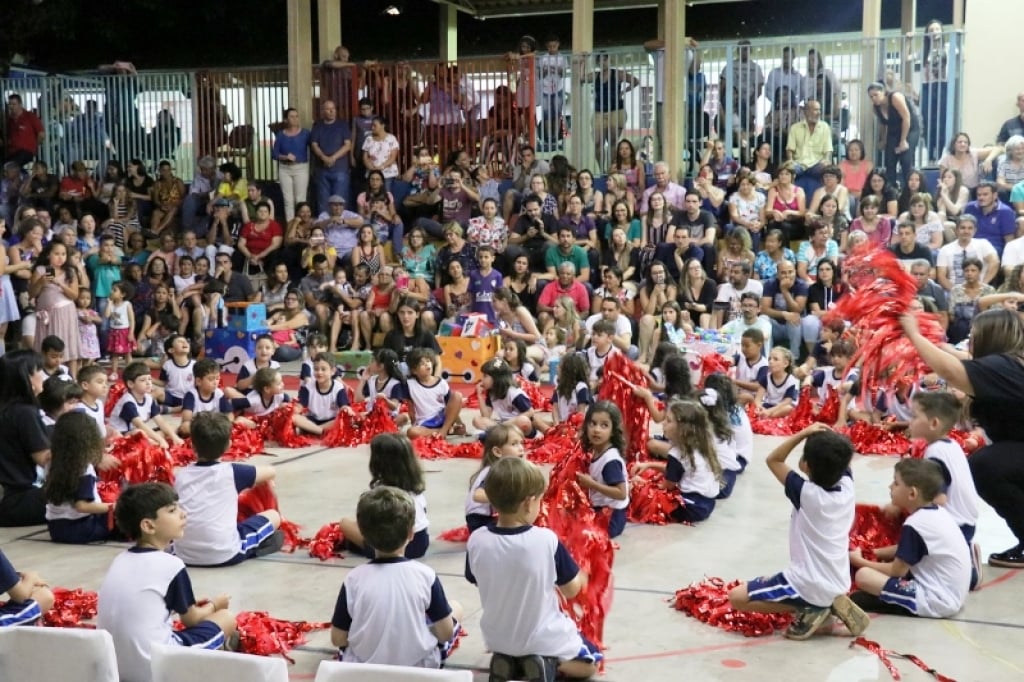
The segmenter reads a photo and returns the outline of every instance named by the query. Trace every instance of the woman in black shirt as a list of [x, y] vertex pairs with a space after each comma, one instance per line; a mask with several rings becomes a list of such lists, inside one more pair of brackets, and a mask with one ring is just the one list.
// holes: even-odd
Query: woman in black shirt
[[432, 348], [439, 356], [443, 353], [434, 335], [424, 330], [421, 318], [421, 305], [412, 298], [405, 298], [400, 301], [396, 310], [398, 325], [390, 330], [386, 335], [382, 347], [391, 349], [397, 354], [406, 374], [408, 374], [404, 367], [407, 355], [413, 348]]
[[3, 489], [3, 495], [0, 499], [0, 527], [37, 525], [45, 523], [46, 498], [41, 487], [36, 487], [37, 467], [46, 467], [50, 459], [49, 439], [46, 435], [37, 399], [45, 379], [42, 357], [30, 349], [10, 352], [0, 360], [0, 463], [0, 485]]

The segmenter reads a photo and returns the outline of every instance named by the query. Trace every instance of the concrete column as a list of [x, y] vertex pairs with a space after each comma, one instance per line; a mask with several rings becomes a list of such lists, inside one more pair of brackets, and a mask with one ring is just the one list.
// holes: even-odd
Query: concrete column
[[439, 5], [439, 59], [444, 62], [452, 62], [458, 59], [458, 10], [456, 6], [445, 3]]
[[916, 24], [917, 5], [916, 0], [901, 0], [901, 33], [905, 35], [910, 32], [914, 31]]
[[662, 156], [674, 173], [682, 177], [683, 163], [682, 153], [686, 145], [686, 102], [683, 85], [686, 81], [686, 46], [685, 15], [686, 5], [684, 0], [661, 0], [659, 6], [664, 5], [665, 27], [659, 27], [659, 33], [664, 35], [665, 44], [664, 65], [664, 87], [663, 120], [662, 129], [664, 138], [661, 144]]
[[318, 51], [319, 55], [318, 62], [322, 62], [331, 58], [336, 47], [342, 44], [341, 17], [341, 0], [317, 0], [318, 24]]
[[287, 0], [288, 73], [288, 82], [289, 88], [288, 105], [296, 108], [304, 125], [310, 125], [313, 120], [313, 80], [310, 0]]
[[1017, 94], [1024, 91], [1021, 80], [1015, 75], [1017, 71], [1012, 47], [1020, 41], [1019, 28], [1024, 20], [1024, 3], [1001, 0], [971, 0], [966, 6], [964, 45], [965, 58], [962, 85], [962, 129], [970, 132], [974, 144], [978, 146], [993, 143], [1002, 123], [1019, 113], [1015, 104]]
[[882, 52], [879, 39], [881, 31], [881, 10], [882, 0], [864, 0], [863, 4], [862, 25], [863, 41], [861, 59], [861, 77], [862, 89], [857, 94], [857, 100], [860, 104], [858, 111], [858, 128], [860, 137], [866, 148], [866, 159], [873, 160], [877, 145], [877, 129], [874, 111], [866, 90], [867, 84], [885, 77], [878, 72]]
[[965, 0], [953, 0], [953, 13], [952, 24], [954, 29], [961, 30], [964, 28], [965, 16]]
[[593, 101], [591, 86], [580, 81], [592, 69], [594, 4], [592, 0], [573, 0], [572, 47], [571, 116], [571, 141], [570, 162], [577, 168], [591, 168], [596, 175], [602, 175], [607, 169], [594, 167], [596, 161], [593, 156]]

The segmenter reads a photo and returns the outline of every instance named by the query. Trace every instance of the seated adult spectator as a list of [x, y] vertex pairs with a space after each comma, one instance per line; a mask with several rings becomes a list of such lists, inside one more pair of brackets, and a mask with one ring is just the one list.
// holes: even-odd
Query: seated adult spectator
[[[722, 189], [715, 184], [715, 172], [711, 164], [704, 164], [699, 168], [696, 176], [693, 181], [691, 189], [699, 195], [701, 200], [700, 207], [712, 214], [716, 222], [719, 222], [722, 214], [722, 209], [725, 204], [727, 192], [733, 192], [736, 181], [736, 173], [730, 177], [728, 189]], [[737, 174], [743, 169], [737, 169]]]
[[813, 283], [817, 278], [817, 267], [823, 261], [828, 260], [834, 263], [838, 262], [839, 256], [838, 244], [829, 237], [829, 227], [822, 223], [815, 221], [809, 225], [809, 239], [801, 242], [796, 255], [797, 269], [797, 276], [802, 279]]
[[546, 254], [549, 247], [557, 244], [558, 225], [554, 217], [542, 213], [540, 198], [532, 194], [523, 199], [523, 211], [509, 236], [509, 257], [514, 260], [519, 254], [525, 254], [529, 260], [531, 271], [541, 273], [546, 272]]
[[55, 174], [51, 174], [45, 161], [40, 159], [33, 163], [30, 174], [21, 187], [22, 205], [30, 205], [37, 209], [52, 210], [58, 197], [60, 186], [60, 180]]
[[553, 320], [553, 313], [555, 305], [558, 299], [563, 296], [571, 298], [576, 308], [577, 313], [585, 313], [590, 307], [589, 293], [585, 285], [576, 278], [576, 268], [571, 261], [561, 262], [557, 269], [556, 279], [548, 283], [542, 290], [537, 302], [538, 317], [541, 329], [547, 329]]
[[804, 189], [794, 183], [796, 176], [796, 163], [792, 161], [787, 161], [779, 167], [776, 173], [776, 182], [768, 192], [766, 200], [766, 216], [768, 221], [767, 228], [780, 230], [783, 235], [783, 241], [788, 244], [792, 239], [802, 235], [804, 228], [804, 222], [806, 211], [806, 197]]
[[1014, 135], [1005, 144], [1005, 154], [998, 164], [996, 174], [996, 183], [1000, 198], [1005, 201], [1009, 201], [1009, 195], [1014, 185], [1024, 180], [1024, 136]]
[[285, 263], [278, 263], [271, 271], [269, 277], [263, 284], [258, 293], [258, 300], [265, 305], [268, 314], [284, 308], [284, 297], [292, 286], [289, 277], [289, 272]]
[[248, 183], [245, 188], [245, 196], [239, 206], [240, 213], [244, 222], [250, 222], [256, 214], [257, 207], [262, 201], [268, 205], [271, 219], [276, 220], [276, 210], [273, 202], [264, 197], [262, 184], [254, 181]]
[[[749, 232], [742, 228], [733, 228], [725, 234], [724, 247], [719, 253], [717, 263], [714, 270], [715, 278], [720, 281], [724, 281], [727, 277], [732, 265], [740, 261], [755, 262], [756, 267], [755, 255], [751, 247]], [[777, 229], [771, 232], [779, 232]]]
[[[398, 356], [400, 362], [405, 364], [408, 353], [415, 348], [430, 348], [440, 355], [442, 351], [436, 339], [436, 335], [428, 331], [435, 327], [435, 321], [430, 311], [425, 311], [418, 301], [407, 298], [399, 299], [396, 310], [397, 323], [385, 335], [382, 347], [393, 350]], [[439, 373], [440, 365], [434, 369]]]
[[665, 265], [659, 261], [654, 261], [649, 267], [639, 292], [638, 300], [639, 304], [637, 313], [640, 317], [639, 322], [639, 362], [644, 363], [649, 361], [654, 350], [652, 344], [654, 333], [662, 310], [667, 303], [676, 301], [678, 297], [678, 288], [675, 282], [668, 278]]
[[617, 145], [614, 157], [609, 167], [609, 176], [616, 175], [622, 176], [624, 186], [623, 190], [629, 194], [635, 202], [639, 201], [647, 188], [644, 163], [638, 159], [636, 149], [629, 139], [621, 139]]
[[818, 341], [824, 317], [830, 314], [838, 302], [848, 292], [848, 286], [843, 282], [839, 264], [837, 259], [824, 259], [818, 264], [816, 281], [809, 285], [805, 313], [801, 321], [802, 336], [808, 353], [812, 353], [815, 345]]
[[[952, 241], [955, 237], [955, 226], [957, 218], [961, 215], [970, 199], [970, 192], [962, 181], [962, 177], [959, 171], [954, 169], [946, 169], [941, 171], [934, 197], [934, 205], [936, 213], [943, 225], [944, 241]], [[1021, 216], [1018, 212], [1018, 222]]]
[[816, 189], [811, 197], [807, 212], [809, 217], [816, 217], [820, 215], [820, 205], [825, 196], [831, 196], [836, 198], [842, 214], [849, 220], [850, 195], [846, 187], [842, 184], [843, 176], [839, 167], [831, 163], [822, 168], [821, 175], [822, 186]]
[[938, 163], [940, 170], [955, 170], [960, 173], [963, 185], [972, 193], [985, 176], [991, 173], [997, 160], [1003, 149], [1002, 143], [1009, 139], [1009, 135], [997, 144], [980, 148], [972, 148], [970, 136], [965, 132], [959, 132], [953, 137]]
[[661, 193], [669, 206], [677, 210], [682, 210], [684, 206], [685, 188], [672, 180], [669, 165], [665, 162], [657, 162], [654, 166], [653, 174], [655, 181], [654, 185], [643, 190], [639, 213], [643, 215], [649, 211], [649, 199], [654, 192]]
[[537, 158], [534, 148], [528, 145], [524, 145], [519, 148], [520, 158], [520, 163], [513, 168], [512, 187], [505, 194], [503, 198], [503, 217], [507, 223], [511, 221], [511, 216], [521, 210], [524, 199], [529, 190], [530, 179], [535, 175], [539, 174], [543, 175], [549, 172], [549, 167], [547, 162]]
[[756, 182], [754, 174], [746, 169], [741, 169], [737, 176], [738, 189], [729, 198], [729, 227], [737, 227], [748, 230], [754, 250], [759, 250], [765, 223], [765, 194], [756, 191]]
[[181, 219], [182, 229], [191, 229], [201, 238], [205, 238], [209, 230], [210, 214], [208, 210], [209, 198], [212, 192], [216, 190], [223, 178], [217, 167], [215, 159], [210, 156], [205, 156], [198, 159], [195, 172], [189, 187], [189, 191], [183, 200], [181, 210]]
[[438, 252], [435, 260], [434, 273], [434, 289], [440, 289], [452, 282], [449, 273], [449, 266], [452, 261], [458, 261], [467, 275], [477, 269], [477, 256], [475, 247], [464, 239], [462, 226], [456, 222], [449, 222], [444, 226], [443, 231], [446, 244]]
[[311, 315], [302, 302], [302, 293], [297, 289], [289, 289], [284, 299], [284, 308], [270, 315], [267, 321], [267, 327], [277, 346], [272, 359], [278, 362], [291, 362], [301, 358], [307, 329], [311, 323]]
[[788, 160], [794, 162], [793, 169], [797, 179], [807, 176], [815, 182], [819, 181], [826, 166], [831, 163], [833, 149], [831, 128], [827, 122], [821, 120], [821, 103], [814, 99], [808, 99], [804, 105], [804, 118], [791, 126], [788, 137], [786, 151]]
[[850, 195], [850, 205], [845, 210], [851, 217], [862, 194], [870, 171], [872, 170], [873, 164], [865, 158], [865, 150], [863, 141], [856, 139], [847, 141], [845, 158], [839, 162], [839, 167], [842, 174], [842, 180]]
[[233, 303], [252, 302], [256, 300], [257, 294], [253, 287], [251, 280], [246, 276], [234, 271], [232, 267], [232, 258], [229, 247], [222, 247], [218, 251], [215, 266], [215, 278], [221, 281], [227, 286], [223, 298], [226, 303]]
[[622, 314], [620, 301], [613, 296], [607, 296], [602, 299], [599, 312], [591, 315], [586, 318], [584, 325], [585, 334], [588, 342], [595, 324], [603, 319], [616, 327], [612, 340], [612, 345], [631, 359], [636, 360], [639, 355], [638, 347], [632, 343], [633, 332], [631, 323], [628, 317]]
[[[587, 253], [588, 252], [574, 242], [574, 233], [571, 227], [561, 226], [557, 234], [557, 244], [548, 248], [545, 258], [546, 273], [549, 279], [554, 280], [558, 278], [558, 271], [563, 264], [568, 263], [573, 266], [575, 279], [589, 287], [591, 273]], [[589, 307], [583, 307], [580, 311], [586, 311]]]
[[272, 219], [269, 202], [261, 201], [257, 206], [253, 221], [245, 224], [242, 229], [233, 256], [233, 264], [236, 271], [244, 273], [249, 276], [258, 275], [265, 275], [276, 265], [283, 242], [284, 232], [280, 224]]
[[741, 313], [741, 302], [745, 293], [756, 297], [758, 311], [763, 290], [763, 285], [761, 281], [751, 278], [752, 270], [752, 264], [748, 261], [739, 261], [731, 265], [727, 281], [719, 285], [714, 305], [715, 328], [721, 328], [724, 322], [737, 318]]
[[700, 166], [710, 166], [714, 174], [713, 184], [723, 190], [727, 189], [733, 177], [738, 171], [740, 166], [739, 162], [728, 154], [724, 142], [719, 139], [708, 139], [700, 159]]
[[761, 138], [776, 149], [786, 149], [790, 128], [800, 120], [800, 110], [798, 106], [799, 98], [789, 87], [783, 86], [776, 90], [772, 102], [772, 108], [765, 118]]
[[782, 344], [789, 348], [795, 359], [801, 355], [801, 342], [802, 334], [801, 319], [805, 310], [809, 287], [806, 281], [798, 278], [795, 265], [785, 260], [778, 265], [777, 277], [765, 282], [761, 300], [761, 312], [770, 318], [772, 326], [772, 340], [775, 345]]
[[19, 165], [11, 160], [4, 164], [2, 177], [0, 177], [0, 217], [11, 227], [15, 227], [14, 218], [20, 199], [20, 191], [25, 179], [24, 175]]
[[600, 267], [602, 270], [608, 267], [615, 266], [621, 270], [625, 281], [635, 282], [638, 269], [637, 249], [631, 245], [627, 238], [625, 229], [617, 227], [612, 230], [610, 237], [602, 250]]
[[0, 483], [2, 490], [0, 501], [0, 526], [11, 527], [45, 524], [46, 499], [41, 487], [35, 485], [38, 467], [46, 467], [50, 460], [49, 440], [42, 419], [42, 415], [33, 385], [42, 372], [43, 358], [29, 348], [7, 353], [0, 361], [0, 429], [0, 459], [5, 463], [0, 469]]
[[444, 225], [455, 222], [463, 226], [467, 225], [470, 218], [474, 204], [480, 201], [479, 193], [467, 183], [462, 170], [457, 167], [451, 167], [445, 172], [441, 189], [439, 191], [441, 203], [440, 221], [424, 217], [417, 219], [415, 225], [421, 228], [431, 236], [440, 239], [444, 237]]
[[666, 247], [672, 249], [669, 251], [665, 248], [659, 249], [660, 253], [656, 258], [665, 263], [670, 278], [677, 281], [685, 274], [685, 264], [691, 260], [695, 260], [703, 265], [704, 251], [694, 243], [690, 236], [690, 228], [686, 226], [681, 226], [674, 229], [672, 235], [673, 242]]
[[503, 340], [521, 341], [527, 344], [529, 356], [543, 356], [541, 345], [543, 337], [537, 326], [536, 321], [530, 311], [521, 301], [515, 292], [506, 287], [500, 287], [494, 291], [492, 303], [497, 320], [499, 333]]
[[750, 328], [756, 328], [762, 333], [764, 340], [764, 352], [767, 356], [771, 349], [772, 331], [771, 321], [767, 316], [760, 314], [760, 293], [744, 292], [738, 302], [738, 313], [720, 327], [723, 334], [727, 335], [738, 346], [743, 333]]
[[332, 195], [327, 199], [328, 207], [326, 211], [321, 213], [314, 225], [324, 229], [327, 243], [335, 249], [337, 258], [344, 262], [348, 260], [357, 243], [357, 236], [359, 228], [366, 222], [358, 213], [346, 210], [346, 200], [340, 195]]
[[179, 218], [179, 214], [186, 192], [184, 183], [174, 175], [174, 168], [168, 160], [161, 160], [158, 166], [158, 177], [154, 183], [151, 192], [153, 204], [153, 210], [151, 218], [150, 230], [153, 234], [158, 235], [168, 228], [174, 230]]
[[356, 206], [357, 210], [365, 219], [369, 219], [372, 211], [372, 202], [378, 198], [388, 199], [390, 203], [394, 204], [394, 197], [389, 188], [387, 187], [383, 173], [379, 170], [372, 170], [367, 172], [365, 190], [358, 194], [356, 200]]
[[900, 221], [897, 226], [896, 243], [888, 247], [905, 268], [909, 269], [912, 263], [922, 259], [932, 262], [932, 252], [930, 248], [917, 241], [915, 228], [912, 223]]
[[91, 175], [84, 162], [76, 161], [71, 164], [70, 174], [61, 180], [58, 196], [62, 205], [69, 208], [75, 217], [79, 217], [85, 213], [106, 213], [106, 207], [96, 198], [97, 188], [95, 180]]
[[692, 243], [702, 249], [703, 253], [702, 264], [706, 272], [714, 274], [717, 260], [717, 252], [716, 241], [718, 233], [717, 223], [710, 212], [702, 208], [700, 196], [696, 191], [690, 190], [685, 193], [683, 210], [675, 215], [674, 221], [677, 228], [682, 227], [688, 228]]
[[303, 277], [299, 284], [298, 290], [302, 296], [305, 307], [315, 313], [315, 322], [321, 333], [328, 334], [329, 327], [334, 306], [330, 287], [334, 280], [333, 274], [327, 257], [323, 254], [318, 254], [312, 257], [312, 272]]
[[967, 338], [971, 330], [971, 322], [980, 311], [979, 299], [996, 293], [995, 288], [982, 280], [983, 263], [976, 258], [966, 257], [961, 264], [961, 269], [963, 276], [963, 281], [953, 286], [949, 294], [950, 321], [947, 330], [947, 338], [950, 343], [955, 344]]
[[607, 220], [604, 224], [603, 237], [605, 242], [610, 241], [612, 232], [617, 228], [622, 229], [631, 247], [640, 247], [642, 243], [642, 227], [641, 220], [635, 216], [628, 202], [617, 198], [610, 206]]
[[879, 213], [892, 217], [898, 216], [898, 195], [895, 189], [889, 183], [882, 171], [876, 168], [869, 172], [864, 188], [861, 194], [861, 202], [868, 197], [876, 197], [879, 203]]
[[917, 282], [917, 297], [930, 302], [934, 305], [940, 323], [945, 330], [949, 322], [947, 292], [943, 287], [931, 278], [931, 273], [933, 269], [928, 260], [920, 259], [911, 263], [910, 272]]
[[996, 145], [1004, 145], [1012, 136], [1017, 135], [1024, 136], [1024, 91], [1017, 94], [1016, 103], [1020, 113], [1004, 122], [1001, 127], [997, 135], [996, 140]]
[[[1014, 238], [1017, 233], [1016, 212], [1000, 200], [997, 186], [990, 181], [984, 181], [977, 187], [977, 200], [968, 203], [964, 210], [964, 214], [975, 217], [977, 227], [976, 238], [986, 240], [995, 248], [997, 255], [1001, 256], [1006, 242]], [[1024, 147], [1024, 138], [1022, 138], [1022, 147]]]
[[893, 230], [891, 217], [881, 213], [881, 206], [878, 196], [869, 194], [862, 197], [860, 204], [860, 216], [855, 219], [849, 228], [851, 232], [858, 231], [866, 235], [868, 241], [877, 246], [885, 247], [889, 245], [892, 239]]
[[602, 285], [597, 288], [591, 298], [591, 313], [599, 312], [601, 299], [609, 296], [617, 299], [621, 305], [622, 311], [628, 317], [633, 318], [635, 311], [636, 286], [632, 283], [626, 284], [623, 279], [623, 272], [615, 265], [604, 268], [601, 274]]
[[679, 283], [677, 300], [680, 306], [700, 328], [712, 328], [714, 302], [717, 295], [717, 285], [714, 279], [708, 277], [699, 260], [693, 259], [684, 263], [683, 272]]
[[976, 238], [977, 220], [973, 215], [966, 214], [959, 219], [956, 231], [957, 240], [945, 245], [939, 251], [936, 262], [936, 274], [938, 283], [947, 291], [952, 290], [953, 286], [964, 282], [963, 269], [963, 260], [972, 258], [982, 262], [981, 277], [983, 282], [990, 283], [999, 272], [999, 258], [993, 246], [985, 239]]
[[559, 219], [559, 227], [569, 227], [573, 233], [574, 243], [589, 253], [593, 251], [596, 262], [596, 255], [599, 244], [596, 225], [591, 217], [584, 214], [583, 198], [574, 194], [567, 197], [565, 214]]

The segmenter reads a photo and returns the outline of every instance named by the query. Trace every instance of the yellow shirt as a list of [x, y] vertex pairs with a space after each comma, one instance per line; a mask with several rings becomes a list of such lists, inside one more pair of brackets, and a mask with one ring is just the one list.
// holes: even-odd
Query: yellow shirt
[[217, 191], [220, 196], [232, 200], [243, 201], [247, 196], [247, 181], [243, 178], [237, 181], [233, 186], [226, 182], [222, 182], [218, 187]]
[[805, 121], [799, 121], [790, 127], [787, 146], [787, 151], [792, 152], [792, 160], [801, 165], [807, 167], [829, 162], [833, 151], [831, 130], [828, 124], [819, 120], [816, 124], [812, 132]]

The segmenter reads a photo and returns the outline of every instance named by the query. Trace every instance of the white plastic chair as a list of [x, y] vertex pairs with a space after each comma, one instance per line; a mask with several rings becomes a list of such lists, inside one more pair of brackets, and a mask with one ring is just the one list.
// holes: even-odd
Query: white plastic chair
[[288, 682], [288, 666], [285, 659], [170, 645], [154, 645], [151, 652], [152, 682], [193, 682], [204, 679], [229, 681], [242, 680], [249, 682]]
[[89, 629], [67, 628], [50, 628], [25, 626], [0, 628], [0, 678], [7, 680], [30, 680], [34, 682], [57, 682], [70, 678], [100, 682], [119, 682], [115, 650], [111, 636], [106, 631]]
[[314, 682], [472, 682], [473, 678], [472, 672], [465, 670], [438, 670], [410, 667], [328, 661], [321, 661]]

